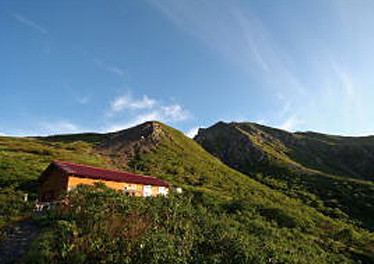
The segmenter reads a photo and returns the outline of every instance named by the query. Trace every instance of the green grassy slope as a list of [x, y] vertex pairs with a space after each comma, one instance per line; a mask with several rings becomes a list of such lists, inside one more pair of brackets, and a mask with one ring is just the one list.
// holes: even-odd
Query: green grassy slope
[[[205, 149], [232, 167], [273, 188], [281, 191], [289, 196], [301, 199], [305, 203], [312, 206], [327, 215], [360, 225], [372, 229], [374, 225], [374, 185], [369, 176], [372, 164], [370, 164], [373, 138], [348, 138], [312, 133], [292, 133], [251, 123], [219, 123], [200, 132], [196, 139]], [[341, 174], [350, 170], [355, 175]], [[362, 168], [357, 167], [360, 158]]]
[[[301, 231], [293, 239], [304, 233], [314, 234], [318, 237], [330, 238], [336, 236], [331, 233], [343, 231], [338, 226], [344, 223], [324, 216], [308, 206], [268, 188], [254, 180], [230, 168], [209, 154], [196, 143], [180, 132], [161, 124], [163, 130], [161, 143], [154, 149], [145, 153], [140, 153], [128, 164], [132, 169], [136, 168], [143, 172], [159, 176], [174, 184], [182, 186], [195, 194], [196, 199], [201, 199], [202, 203], [210, 203], [206, 201], [218, 201], [231, 204], [230, 206], [242, 208], [248, 206], [244, 211], [255, 210], [255, 215], [260, 216], [265, 223], [276, 223], [277, 230], [281, 230], [289, 223], [295, 223], [295, 229]], [[272, 235], [268, 236], [261, 232], [257, 234], [265, 240], [273, 239]], [[285, 234], [289, 231], [283, 230], [285, 237], [291, 238], [290, 234]], [[291, 242], [274, 243], [278, 246]], [[366, 241], [366, 245], [370, 247], [370, 242]], [[307, 241], [297, 241], [302, 244]], [[365, 233], [370, 237], [369, 233]]]
[[104, 158], [92, 152], [92, 148], [93, 144], [81, 141], [78, 134], [76, 142], [65, 143], [64, 141], [58, 142], [54, 142], [49, 139], [0, 137], [0, 186], [6, 186], [15, 185], [21, 189], [27, 191], [31, 191], [35, 192], [36, 188], [36, 180], [39, 175], [52, 160], [63, 160], [99, 166], [106, 166]]
[[[322, 133], [306, 132], [289, 133], [285, 131], [264, 126], [252, 123], [235, 124], [237, 128], [242, 130], [249, 136], [255, 138], [262, 138], [254, 135], [253, 131], [262, 131], [272, 138], [279, 141], [284, 148], [281, 152], [292, 160], [308, 168], [314, 169], [326, 173], [355, 178], [370, 181], [374, 181], [374, 136], [362, 137], [348, 137], [320, 134]], [[280, 151], [280, 149], [274, 148], [275, 151]]]
[[11, 221], [16, 220], [25, 215], [32, 207], [32, 203], [26, 204], [21, 201], [27, 192], [31, 201], [36, 199], [37, 187], [37, 179], [40, 174], [48, 165], [53, 160], [63, 160], [99, 166], [106, 166], [106, 159], [92, 152], [92, 144], [80, 141], [68, 143], [62, 142], [50, 142], [49, 140], [29, 138], [0, 137], [0, 237], [4, 235], [1, 231], [1, 228]]
[[[373, 261], [374, 238], [372, 233], [358, 228], [351, 224], [331, 218], [304, 204], [264, 185], [228, 167], [207, 152], [195, 142], [173, 128], [157, 123], [162, 131], [157, 145], [148, 151], [136, 153], [129, 162], [121, 167], [158, 176], [177, 186], [182, 186], [186, 193], [193, 195], [194, 206], [202, 206], [208, 210], [226, 231], [235, 229], [242, 238], [248, 240], [247, 252], [256, 252], [266, 259], [280, 263], [360, 263], [369, 263]], [[106, 167], [120, 164], [114, 155], [105, 156], [96, 149], [101, 140], [91, 138], [84, 143], [85, 137], [81, 135], [38, 139], [8, 138], [0, 138], [1, 158], [0, 184], [4, 187], [12, 184], [25, 191], [34, 192], [35, 179], [48, 162], [54, 159], [70, 161]]]

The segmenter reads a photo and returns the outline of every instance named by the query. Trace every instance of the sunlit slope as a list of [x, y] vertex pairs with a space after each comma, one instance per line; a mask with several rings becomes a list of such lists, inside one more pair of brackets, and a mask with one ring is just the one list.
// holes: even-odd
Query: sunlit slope
[[130, 170], [155, 175], [168, 181], [175, 186], [181, 186], [185, 192], [193, 194], [193, 202], [196, 207], [203, 206], [216, 213], [218, 218], [229, 219], [225, 224], [239, 230], [241, 236], [252, 240], [250, 250], [265, 250], [277, 259], [291, 263], [354, 263], [358, 260], [370, 262], [373, 258], [372, 251], [374, 246], [373, 234], [357, 228], [353, 225], [327, 217], [314, 209], [232, 169], [210, 154], [199, 145], [179, 131], [158, 122], [149, 122], [130, 129], [104, 135], [79, 134], [32, 139], [28, 138], [0, 138], [1, 158], [0, 162], [1, 166], [0, 178], [2, 186], [12, 184], [35, 195], [35, 183], [39, 174], [51, 160], [64, 160], [104, 167]]
[[[300, 234], [312, 227], [311, 233], [321, 237], [335, 237], [330, 232], [337, 229], [342, 230], [339, 226], [343, 223], [324, 216], [312, 208], [271, 189], [248, 177], [230, 168], [206, 152], [202, 147], [179, 131], [157, 122], [150, 123], [151, 129], [139, 126], [137, 130], [149, 132], [145, 133], [139, 133], [140, 140], [146, 144], [147, 151], [134, 153], [133, 148], [137, 149], [141, 147], [132, 141], [124, 140], [121, 146], [121, 139], [128, 138], [125, 131], [111, 137], [105, 144], [108, 155], [117, 160], [126, 160], [120, 150], [127, 150], [133, 156], [127, 164], [130, 168], [159, 176], [178, 186], [182, 186], [195, 194], [196, 199], [200, 198], [204, 204], [208, 201], [227, 202], [239, 208], [246, 205], [253, 209], [259, 215], [264, 223], [275, 222], [278, 228], [291, 227], [302, 230]], [[363, 244], [370, 247], [367, 239]], [[372, 235], [366, 235], [362, 236], [368, 238]], [[131, 131], [131, 136], [136, 132]], [[130, 151], [129, 146], [134, 146]]]
[[39, 175], [48, 165], [52, 160], [62, 160], [99, 166], [106, 166], [105, 158], [99, 156], [92, 151], [92, 144], [81, 141], [77, 141], [68, 143], [62, 142], [54, 142], [44, 139], [36, 138], [0, 137], [0, 186], [4, 187], [12, 185], [27, 191], [36, 192], [36, 181]]
[[350, 138], [311, 133], [292, 133], [252, 123], [225, 123], [221, 122], [209, 128], [201, 130], [195, 139], [208, 151], [228, 165], [292, 197], [297, 197], [327, 215], [334, 217], [356, 222], [370, 229], [374, 226], [374, 185], [370, 177], [373, 165], [371, 152], [374, 151], [373, 137], [359, 138]]
[[[220, 152], [224, 149], [230, 150], [229, 143], [232, 147], [239, 147], [239, 141], [241, 136], [246, 137], [241, 139], [247, 151], [252, 150], [253, 165], [258, 165], [260, 161], [267, 161], [266, 157], [261, 160], [258, 155], [264, 152], [269, 155], [268, 159], [274, 158], [280, 160], [301, 165], [308, 168], [317, 170], [321, 172], [366, 180], [374, 180], [374, 137], [347, 137], [328, 135], [311, 132], [301, 132], [293, 133], [253, 123], [228, 123], [220, 122], [215, 125], [206, 129], [201, 129], [199, 134], [195, 139], [213, 151]], [[221, 138], [225, 138], [224, 142], [217, 142]], [[248, 157], [243, 157], [237, 156], [236, 158], [248, 159]], [[224, 157], [227, 159], [233, 159], [236, 157]], [[250, 139], [250, 143], [246, 142], [245, 138]], [[266, 163], [271, 166], [271, 161]]]

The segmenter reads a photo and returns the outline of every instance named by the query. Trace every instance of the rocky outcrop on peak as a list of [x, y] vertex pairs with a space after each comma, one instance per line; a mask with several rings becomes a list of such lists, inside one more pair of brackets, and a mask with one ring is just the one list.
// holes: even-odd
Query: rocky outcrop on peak
[[120, 165], [125, 165], [134, 157], [139, 153], [148, 152], [155, 148], [161, 142], [164, 132], [160, 123], [151, 121], [131, 128], [116, 132], [108, 134], [107, 138], [100, 144], [95, 148], [99, 152], [110, 156], [116, 160], [122, 164]]

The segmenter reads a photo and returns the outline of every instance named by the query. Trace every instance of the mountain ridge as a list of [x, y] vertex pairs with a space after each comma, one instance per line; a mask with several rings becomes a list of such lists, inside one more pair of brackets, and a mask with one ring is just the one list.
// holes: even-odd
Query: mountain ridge
[[[373, 182], [374, 168], [374, 137], [362, 138], [342, 137], [318, 133], [302, 132], [293, 133], [253, 123], [228, 123], [220, 122], [206, 129], [201, 129], [194, 139], [213, 155], [235, 169], [259, 181], [292, 197], [298, 197], [308, 204], [313, 204], [316, 208], [320, 207], [320, 202], [333, 210], [341, 210], [342, 214], [347, 214], [357, 220], [370, 229], [374, 223], [370, 216], [374, 214], [373, 206], [374, 188]], [[322, 205], [324, 213], [330, 216], [336, 214]], [[343, 215], [338, 213], [338, 217]]]
[[[226, 241], [228, 235], [232, 241], [246, 241], [245, 254], [259, 255], [261, 259], [276, 259], [280, 262], [295, 263], [360, 263], [369, 263], [373, 259], [374, 237], [368, 230], [351, 220], [350, 215], [340, 214], [340, 217], [334, 217], [304, 201], [298, 196], [292, 196], [273, 186], [256, 175], [246, 175], [228, 166], [212, 155], [196, 142], [173, 128], [156, 121], [145, 123], [130, 129], [108, 134], [83, 134], [56, 136], [40, 138], [8, 138], [0, 137], [0, 188], [15, 188], [19, 192], [27, 192], [31, 197], [35, 197], [35, 189], [29, 188], [36, 180], [39, 173], [53, 160], [57, 159], [108, 168], [112, 168], [156, 176], [174, 185], [182, 187], [186, 195], [191, 195], [191, 203], [198, 210], [211, 214], [223, 232], [222, 241]], [[7, 204], [16, 204], [5, 199]], [[15, 195], [5, 198], [13, 199]], [[245, 136], [239, 134], [244, 141]]]
[[[269, 143], [273, 143], [278, 146], [272, 146], [276, 152], [280, 152], [287, 155], [283, 159], [290, 158], [289, 163], [293, 161], [299, 163], [310, 169], [315, 169], [324, 172], [338, 175], [341, 174], [371, 180], [371, 176], [374, 175], [374, 136], [357, 137], [332, 135], [309, 131], [305, 132], [291, 132], [258, 124], [249, 122], [234, 122], [226, 123], [221, 121], [210, 127], [199, 129], [198, 134], [193, 138], [198, 142], [203, 142], [203, 137], [209, 135], [204, 131], [210, 131], [222, 129], [224, 127], [229, 127], [237, 130], [241, 133], [251, 137], [251, 144], [256, 143], [256, 139], [263, 141], [269, 146]], [[357, 151], [359, 156], [356, 160], [362, 160], [362, 157], [369, 159], [364, 165], [360, 163], [354, 171], [345, 167], [346, 159], [355, 157], [339, 157], [340, 153], [346, 151], [348, 152], [353, 150]], [[322, 163], [327, 161], [323, 161], [318, 157], [318, 153], [306, 153], [309, 149], [310, 152], [317, 151], [317, 147], [323, 147], [319, 150], [326, 152], [329, 151], [336, 156], [341, 159], [331, 165], [338, 168], [328, 169], [324, 168]], [[316, 156], [316, 161], [311, 160], [303, 161], [295, 154], [302, 156], [313, 154]], [[316, 144], [316, 147], [311, 149], [311, 144]], [[299, 153], [303, 147], [304, 153]], [[290, 152], [290, 149], [297, 154]], [[355, 146], [359, 149], [354, 149]], [[208, 144], [206, 140], [205, 144]]]

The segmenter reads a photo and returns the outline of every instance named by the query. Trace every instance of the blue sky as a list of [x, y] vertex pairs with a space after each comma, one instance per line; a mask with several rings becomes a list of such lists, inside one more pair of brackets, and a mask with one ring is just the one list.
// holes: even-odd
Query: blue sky
[[87, 1], [1, 0], [0, 5], [0, 134], [21, 136], [28, 135], [42, 135], [88, 131], [103, 132], [119, 130], [149, 120], [162, 121], [192, 135], [198, 127], [207, 127], [218, 121], [252, 121], [293, 131], [307, 130], [346, 135], [363, 135], [374, 134], [374, 59], [374, 0], [286, 0], [282, 1], [216, 0], [91, 0]]

